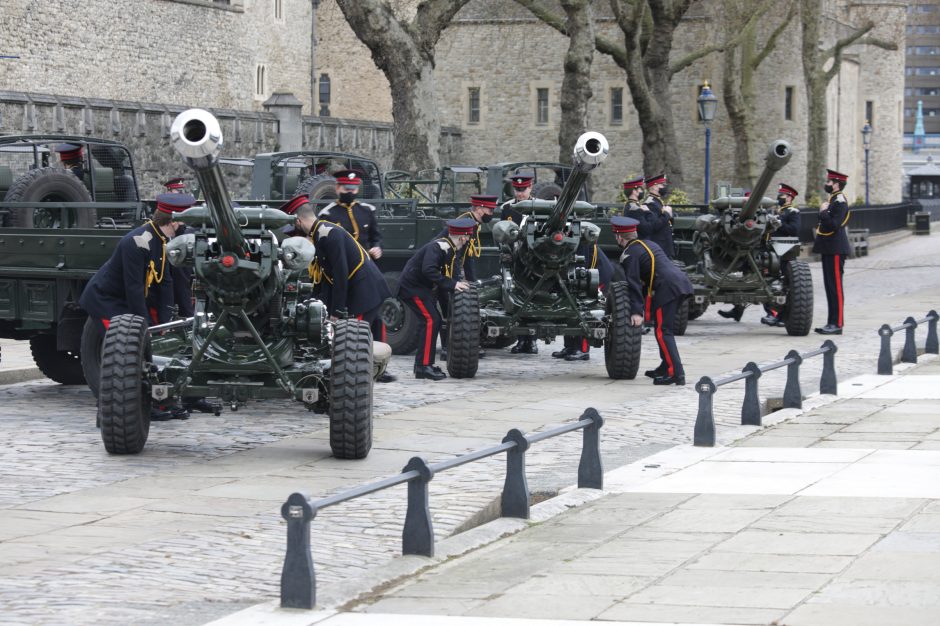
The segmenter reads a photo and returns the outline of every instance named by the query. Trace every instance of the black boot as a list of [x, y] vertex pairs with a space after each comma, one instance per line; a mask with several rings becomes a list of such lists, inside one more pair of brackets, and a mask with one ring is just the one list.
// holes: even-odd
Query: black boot
[[397, 377], [391, 374], [386, 370], [380, 376], [376, 378], [376, 382], [381, 383], [388, 383], [396, 381]]
[[419, 366], [415, 368], [415, 377], [418, 379], [427, 379], [437, 381], [447, 378], [446, 374], [437, 367], [427, 366]]
[[685, 376], [659, 376], [653, 379], [653, 385], [685, 385]]
[[552, 352], [551, 356], [554, 358], [560, 358], [562, 359], [567, 357], [567, 356], [576, 352], [575, 348], [565, 347], [558, 351]]
[[220, 416], [222, 407], [221, 403], [213, 403], [204, 398], [183, 398], [183, 407], [190, 411], [197, 411], [203, 413], [212, 413]]
[[567, 361], [586, 361], [590, 359], [590, 354], [579, 350], [577, 350], [572, 353], [566, 356], [565, 359]]
[[721, 317], [728, 319], [733, 319], [737, 322], [740, 322], [744, 311], [744, 307], [740, 305], [734, 305], [731, 310], [719, 310], [718, 313]]

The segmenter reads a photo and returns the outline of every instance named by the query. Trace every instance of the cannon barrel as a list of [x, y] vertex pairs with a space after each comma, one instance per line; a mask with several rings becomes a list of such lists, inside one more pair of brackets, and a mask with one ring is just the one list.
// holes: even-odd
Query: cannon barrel
[[779, 139], [772, 143], [765, 158], [765, 165], [753, 190], [743, 206], [738, 219], [745, 220], [753, 218], [760, 206], [761, 201], [769, 186], [775, 174], [788, 163], [792, 155], [791, 145], [785, 140]]
[[602, 134], [595, 132], [586, 132], [580, 136], [576, 142], [573, 152], [573, 168], [571, 174], [566, 182], [546, 223], [544, 233], [550, 233], [562, 230], [580, 191], [586, 181], [588, 174], [600, 165], [608, 157], [609, 149], [608, 141]]
[[204, 195], [208, 211], [215, 230], [216, 239], [223, 251], [233, 254], [238, 258], [244, 258], [248, 250], [248, 245], [240, 229], [238, 219], [227, 191], [218, 160], [223, 143], [223, 138], [220, 123], [214, 115], [202, 109], [189, 109], [177, 115], [171, 127], [170, 139], [173, 146], [182, 157], [185, 164], [194, 170]]

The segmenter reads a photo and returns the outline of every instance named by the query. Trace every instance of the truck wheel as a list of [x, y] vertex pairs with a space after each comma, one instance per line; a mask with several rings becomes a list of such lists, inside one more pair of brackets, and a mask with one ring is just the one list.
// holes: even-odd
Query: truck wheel
[[606, 368], [610, 379], [634, 379], [638, 373], [642, 344], [642, 327], [630, 326], [630, 304], [627, 284], [622, 282], [611, 283], [606, 305], [608, 321], [607, 334], [604, 344]]
[[561, 195], [562, 189], [559, 185], [551, 181], [541, 181], [532, 186], [531, 196], [536, 199], [550, 200], [554, 200]]
[[54, 381], [66, 385], [77, 385], [84, 384], [85, 380], [79, 354], [71, 351], [59, 351], [57, 348], [55, 335], [38, 335], [30, 338], [30, 348], [34, 361], [43, 374]]
[[691, 298], [684, 298], [677, 309], [676, 317], [674, 321], [674, 335], [679, 336], [683, 336], [687, 329], [688, 323], [690, 319], [690, 302]]
[[393, 296], [385, 301], [382, 306], [381, 315], [386, 328], [386, 341], [392, 348], [393, 354], [400, 355], [405, 355], [413, 353], [418, 344], [417, 328], [419, 324], [419, 320], [412, 310], [401, 302], [397, 297], [400, 277], [400, 272], [387, 272], [383, 275]]
[[106, 451], [112, 454], [137, 454], [143, 450], [149, 433], [151, 403], [150, 386], [144, 379], [151, 360], [149, 336], [144, 318], [130, 314], [113, 317], [101, 350], [101, 360], [99, 396], [99, 408], [101, 435]]
[[784, 272], [785, 283], [787, 287], [787, 299], [785, 311], [785, 326], [788, 334], [792, 336], [806, 336], [810, 331], [812, 324], [814, 302], [812, 276], [808, 265], [805, 261], [794, 260], [786, 264]]
[[368, 323], [355, 320], [341, 320], [335, 324], [329, 389], [330, 395], [329, 419], [330, 447], [335, 458], [342, 459], [363, 459], [368, 455], [372, 444], [373, 370], [372, 338]]
[[[92, 202], [92, 198], [82, 182], [70, 171], [53, 167], [47, 167], [29, 171], [17, 178], [7, 192], [4, 202]], [[31, 228], [35, 226], [53, 228], [95, 228], [97, 221], [97, 215], [95, 209], [72, 209], [60, 210], [43, 208], [25, 209], [11, 209], [10, 225], [14, 227]]]
[[707, 301], [697, 304], [693, 300], [695, 299], [691, 298], [688, 301], [690, 302], [689, 307], [689, 312], [688, 317], [689, 321], [697, 319], [703, 315], [708, 308], [709, 304]]
[[81, 363], [85, 381], [95, 397], [97, 398], [99, 394], [102, 340], [95, 326], [96, 322], [88, 317], [83, 328], [80, 347]]
[[480, 317], [478, 293], [474, 285], [468, 289], [460, 292], [454, 291], [450, 318], [448, 324], [448, 353], [447, 364], [448, 374], [454, 378], [473, 378], [478, 370], [480, 343]]
[[322, 174], [314, 176], [310, 176], [299, 183], [293, 195], [298, 195], [307, 194], [312, 200], [321, 199], [337, 199], [336, 186], [336, 179], [328, 174]]

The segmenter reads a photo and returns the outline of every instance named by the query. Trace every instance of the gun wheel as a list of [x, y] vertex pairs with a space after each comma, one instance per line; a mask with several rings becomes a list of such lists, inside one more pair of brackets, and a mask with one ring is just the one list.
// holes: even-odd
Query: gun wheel
[[805, 261], [794, 260], [785, 265], [784, 274], [787, 287], [787, 300], [785, 312], [785, 325], [788, 335], [795, 336], [804, 336], [808, 335], [812, 326], [813, 310], [814, 303], [812, 277], [809, 267]]
[[136, 454], [142, 451], [149, 435], [151, 402], [150, 388], [144, 377], [152, 357], [146, 321], [138, 316], [126, 314], [112, 318], [101, 349], [99, 408], [101, 435], [106, 451], [112, 454]]
[[448, 355], [447, 364], [448, 374], [454, 378], [473, 378], [478, 371], [480, 343], [480, 325], [479, 297], [475, 286], [471, 286], [468, 290], [460, 292], [454, 292], [448, 329]]
[[611, 284], [607, 304], [608, 327], [604, 345], [606, 370], [610, 379], [626, 379], [631, 380], [636, 377], [639, 368], [642, 344], [642, 327], [630, 326], [630, 304], [627, 284], [623, 282], [615, 282]]
[[674, 321], [674, 335], [679, 336], [683, 336], [686, 332], [690, 318], [690, 302], [691, 298], [685, 298], [677, 308], [676, 317]]
[[63, 351], [57, 350], [56, 335], [38, 335], [30, 338], [30, 348], [35, 363], [45, 376], [56, 382], [66, 385], [77, 385], [85, 383], [85, 379], [78, 353], [71, 351]]
[[688, 301], [690, 302], [689, 307], [689, 313], [688, 317], [689, 321], [697, 319], [703, 315], [708, 308], [709, 304], [707, 300], [699, 304], [694, 303], [693, 298], [689, 298]]
[[333, 455], [339, 459], [363, 459], [368, 455], [372, 444], [373, 370], [372, 337], [368, 323], [356, 320], [344, 320], [336, 323], [334, 331], [332, 363], [330, 375], [330, 396], [329, 419], [330, 445]]

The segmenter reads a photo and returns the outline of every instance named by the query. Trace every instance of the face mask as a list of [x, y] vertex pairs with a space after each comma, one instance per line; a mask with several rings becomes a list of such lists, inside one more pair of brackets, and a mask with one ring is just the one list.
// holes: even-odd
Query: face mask
[[665, 186], [664, 186], [658, 191], [658, 195], [662, 198], [664, 198], [668, 195], [669, 191], [669, 188]]
[[481, 217], [481, 223], [487, 223], [491, 221], [493, 216], [489, 214], [484, 213]]
[[834, 186], [830, 183], [826, 183], [824, 187], [825, 192], [831, 194], [834, 190]]
[[339, 194], [339, 202], [343, 204], [351, 204], [355, 200], [356, 194], [352, 192], [343, 192]]
[[777, 204], [782, 207], [786, 205], [787, 201], [786, 197], [780, 196], [777, 200]]

